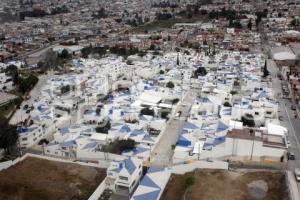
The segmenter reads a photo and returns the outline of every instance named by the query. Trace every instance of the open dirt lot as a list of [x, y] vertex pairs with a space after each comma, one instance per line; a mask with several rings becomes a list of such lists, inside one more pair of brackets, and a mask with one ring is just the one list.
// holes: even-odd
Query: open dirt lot
[[[185, 194], [185, 200], [284, 200], [288, 197], [284, 173], [278, 172], [265, 171], [233, 172], [217, 170], [198, 170], [193, 173], [188, 173], [184, 175], [172, 175], [164, 192], [160, 200], [182, 200]], [[186, 187], [186, 181], [187, 177], [193, 177], [194, 182], [190, 187]]]
[[75, 200], [87, 199], [104, 179], [106, 176], [106, 170], [103, 169], [73, 164], [57, 162], [34, 158], [29, 157], [14, 166], [0, 172], [0, 200], [68, 200], [70, 199]]

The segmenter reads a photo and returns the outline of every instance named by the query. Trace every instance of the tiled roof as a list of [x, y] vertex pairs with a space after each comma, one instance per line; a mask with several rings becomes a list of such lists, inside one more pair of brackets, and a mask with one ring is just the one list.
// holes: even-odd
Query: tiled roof
[[199, 127], [195, 125], [190, 122], [185, 122], [184, 126], [182, 127], [185, 129], [199, 129]]
[[135, 171], [136, 167], [132, 160], [129, 158], [130, 159], [125, 159], [124, 161], [124, 165], [126, 166], [124, 166], [126, 170], [127, 170], [129, 174], [131, 174]]
[[220, 121], [219, 122], [217, 128], [217, 132], [216, 130], [217, 134], [219, 132], [221, 132], [229, 128], [227, 125]]

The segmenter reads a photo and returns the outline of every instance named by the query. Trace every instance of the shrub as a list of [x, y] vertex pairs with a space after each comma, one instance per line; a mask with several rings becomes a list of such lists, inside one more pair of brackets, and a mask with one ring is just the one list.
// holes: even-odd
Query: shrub
[[195, 178], [191, 176], [187, 177], [186, 176], [184, 183], [184, 187], [187, 188], [193, 185], [195, 181]]

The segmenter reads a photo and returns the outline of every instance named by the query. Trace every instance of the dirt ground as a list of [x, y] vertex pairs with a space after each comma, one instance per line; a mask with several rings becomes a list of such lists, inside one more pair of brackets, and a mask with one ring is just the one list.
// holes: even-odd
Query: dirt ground
[[74, 164], [65, 163], [50, 161], [42, 159], [32, 158], [29, 157], [14, 166], [0, 172], [0, 200], [68, 200], [70, 199], [75, 200], [86, 200], [103, 180], [106, 176], [106, 170], [104, 169], [96, 168]]
[[[284, 173], [279, 172], [263, 171], [234, 172], [218, 170], [198, 170], [193, 173], [188, 173], [184, 175], [172, 175], [164, 192], [160, 200], [182, 200], [185, 194], [185, 199], [190, 200], [284, 200], [288, 197]], [[268, 190], [263, 192], [256, 188], [248, 188], [256, 183], [264, 183], [264, 190], [266, 186]], [[194, 183], [186, 190], [185, 183], [186, 177], [194, 177]], [[250, 193], [254, 193], [257, 191], [258, 195], [251, 196]], [[262, 195], [264, 197], [257, 198], [255, 197]]]

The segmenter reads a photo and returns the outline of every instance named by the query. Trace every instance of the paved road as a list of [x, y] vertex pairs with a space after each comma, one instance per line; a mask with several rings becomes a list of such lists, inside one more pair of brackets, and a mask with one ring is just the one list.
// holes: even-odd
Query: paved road
[[[300, 142], [299, 144], [300, 138], [300, 120], [294, 118], [295, 114], [295, 111], [291, 110], [291, 107], [292, 103], [290, 100], [284, 99], [277, 95], [277, 99], [280, 103], [279, 108], [279, 116], [283, 116], [283, 121], [281, 121], [281, 125], [285, 127], [289, 130], [289, 134], [288, 135], [290, 143], [291, 143], [289, 148], [288, 151], [296, 153], [295, 154], [296, 160], [290, 160], [288, 163], [288, 168], [293, 171], [295, 167], [300, 167]], [[267, 66], [269, 71], [272, 76], [272, 80], [273, 88], [275, 94], [280, 93], [282, 93], [281, 86], [281, 80], [278, 79], [277, 76], [278, 69], [274, 61], [269, 59], [267, 62], [268, 66]]]
[[32, 90], [31, 90], [29, 95], [32, 97], [28, 100], [24, 100], [20, 106], [20, 109], [16, 111], [14, 115], [12, 117], [10, 121], [10, 124], [16, 124], [21, 121], [22, 121], [27, 118], [30, 114], [30, 113], [28, 114], [27, 115], [25, 110], [23, 110], [24, 105], [26, 104], [30, 106], [32, 105], [34, 100], [39, 94], [38, 94], [41, 90], [42, 87], [46, 84], [47, 80], [51, 77], [52, 73], [50, 72], [46, 75], [39, 76], [39, 80], [38, 82]]
[[195, 93], [191, 91], [188, 91], [186, 95], [183, 99], [183, 104], [187, 104], [185, 106], [181, 104], [177, 107], [176, 112], [181, 111], [182, 113], [180, 118], [176, 119], [172, 116], [168, 123], [165, 130], [162, 134], [163, 134], [160, 139], [160, 140], [151, 154], [151, 165], [157, 166], [161, 166], [166, 167], [171, 165], [172, 163], [172, 157], [174, 153], [174, 149], [172, 149], [172, 145], [176, 144], [177, 141], [183, 128], [183, 126], [189, 114], [189, 112], [195, 98]]
[[55, 41], [48, 46], [41, 47], [37, 49], [31, 50], [33, 51], [26, 52], [22, 54], [12, 58], [15, 60], [21, 60], [26, 58], [39, 52], [43, 51], [47, 49], [49, 49], [55, 46], [56, 45], [60, 44], [60, 43], [68, 40], [69, 39], [71, 38], [64, 38], [66, 39], [61, 39], [57, 41]]

